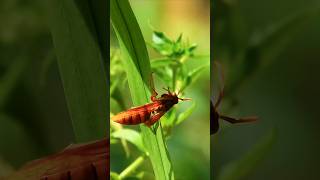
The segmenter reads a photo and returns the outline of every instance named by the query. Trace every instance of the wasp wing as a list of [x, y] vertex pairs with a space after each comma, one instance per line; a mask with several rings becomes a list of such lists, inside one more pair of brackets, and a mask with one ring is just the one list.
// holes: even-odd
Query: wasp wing
[[[140, 120], [139, 122], [135, 121], [130, 122], [128, 123], [124, 123], [125, 120], [129, 118], [136, 117], [145, 116], [150, 115], [155, 111], [161, 106], [161, 103], [157, 101], [148, 104], [136, 107], [134, 107], [130, 109], [119, 113], [112, 117], [111, 120], [122, 124], [138, 124], [142, 121]], [[138, 123], [135, 123], [136, 122]]]

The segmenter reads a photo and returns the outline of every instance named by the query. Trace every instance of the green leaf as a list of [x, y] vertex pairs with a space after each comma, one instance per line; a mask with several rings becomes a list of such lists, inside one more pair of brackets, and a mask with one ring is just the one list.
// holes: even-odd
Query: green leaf
[[181, 91], [185, 91], [183, 90], [190, 85], [199, 77], [200, 73], [210, 66], [208, 63], [207, 65], [205, 65], [198, 67], [192, 71], [188, 73], [188, 75], [185, 79], [184, 83], [181, 88]]
[[195, 49], [197, 48], [197, 44], [193, 44], [189, 47], [187, 48], [189, 49], [187, 49], [190, 55], [191, 54], [192, 54]]
[[[107, 62], [108, 54], [108, 44], [109, 44], [108, 40], [108, 36], [107, 32], [108, 32], [110, 28], [109, 25], [110, 23], [108, 19], [109, 15], [108, 11], [109, 5], [108, 1], [104, 0], [95, 0], [93, 1], [89, 1], [90, 13], [92, 13], [92, 15], [91, 16], [87, 16], [87, 18], [92, 18], [92, 20], [93, 24], [90, 25], [92, 33], [96, 34], [97, 38], [98, 43], [99, 42], [101, 54], [102, 54], [104, 63], [106, 69], [109, 69], [109, 66]], [[84, 3], [80, 3], [84, 6], [81, 8], [87, 8], [86, 5], [88, 4]], [[86, 21], [90, 24], [92, 22]], [[82, 11], [85, 12], [89, 12], [87, 11]]]
[[151, 65], [152, 69], [162, 68], [163, 67], [167, 67], [171, 65], [176, 63], [173, 59], [169, 58], [163, 58], [159, 59], [151, 60]]
[[170, 56], [173, 52], [172, 47], [174, 43], [168, 38], [167, 37], [163, 32], [160, 32], [154, 31], [152, 38], [153, 43], [151, 44], [153, 48], [161, 54], [165, 56]]
[[111, 171], [110, 174], [111, 180], [121, 180], [119, 177], [119, 176], [120, 175], [115, 172]]
[[114, 98], [110, 97], [110, 112], [115, 113], [117, 113], [121, 111], [121, 106], [120, 105]]
[[[102, 1], [95, 1], [90, 3], [87, 1], [75, 1], [51, 0], [50, 7], [47, 8], [50, 10], [50, 26], [59, 67], [68, 106], [77, 142], [83, 142], [102, 138], [106, 136], [109, 124], [106, 118], [108, 116], [109, 102], [108, 96], [109, 92], [107, 78], [107, 74], [105, 69], [107, 49], [102, 45], [106, 40], [99, 38], [106, 37], [103, 30], [107, 23], [103, 24], [106, 20], [99, 16], [107, 11], [107, 6], [100, 7]], [[99, 12], [93, 12], [91, 7]]]
[[155, 44], [172, 44], [172, 42], [163, 32], [155, 31], [154, 31], [153, 35], [153, 39], [152, 39]]
[[258, 163], [266, 156], [275, 142], [276, 138], [276, 131], [277, 130], [273, 129], [264, 136], [260, 141], [260, 142], [255, 145], [249, 152], [239, 159], [231, 163], [224, 167], [218, 179], [221, 180], [238, 180], [243, 179], [251, 172], [256, 168]]
[[146, 151], [142, 142], [142, 138], [140, 134], [137, 131], [129, 129], [119, 129], [111, 135], [117, 138], [124, 139], [135, 145], [138, 149], [145, 153]]
[[165, 85], [167, 87], [172, 85], [172, 73], [170, 69], [166, 67], [162, 67], [164, 68], [160, 68], [152, 69], [152, 70], [157, 76]]
[[120, 78], [115, 79], [111, 84], [110, 89], [110, 95], [112, 95], [120, 82]]
[[111, 136], [110, 139], [110, 144], [116, 144], [120, 141], [118, 139], [114, 138]]
[[179, 115], [176, 122], [173, 124], [177, 125], [181, 123], [189, 117], [192, 113], [196, 107], [196, 102], [193, 102], [192, 106], [190, 107], [185, 111], [179, 114]]
[[[146, 45], [136, 19], [133, 13], [129, 3], [127, 0], [123, 0], [119, 1], [115, 0], [111, 0], [111, 14], [110, 12], [112, 24], [117, 36], [121, 48], [122, 54], [125, 60], [124, 64], [127, 74], [129, 87], [133, 103], [135, 106], [142, 105], [149, 102], [150, 94], [149, 82], [151, 75], [151, 70], [149, 58], [147, 52]], [[164, 141], [161, 125], [157, 128], [155, 133], [149, 128], [144, 125], [140, 125], [144, 145], [148, 152], [155, 175], [155, 179], [164, 180], [174, 179], [174, 176], [168, 152], [167, 153], [166, 145]]]
[[181, 33], [178, 38], [176, 42], [177, 44], [181, 43], [182, 39], [182, 33]]
[[164, 117], [161, 118], [161, 122], [164, 128], [168, 127], [168, 126], [172, 127], [174, 125], [174, 121], [176, 118], [176, 112], [177, 112], [176, 108], [173, 108], [167, 112], [164, 116]]
[[160, 32], [154, 31], [152, 40], [153, 40], [152, 44], [151, 45], [157, 52], [164, 56], [170, 57], [178, 59], [186, 55], [189, 56], [190, 56], [192, 55], [192, 51], [196, 48], [197, 44], [193, 44], [189, 47], [187, 47], [187, 43], [183, 43], [182, 40], [182, 34], [180, 34], [176, 41], [171, 40], [162, 32]]

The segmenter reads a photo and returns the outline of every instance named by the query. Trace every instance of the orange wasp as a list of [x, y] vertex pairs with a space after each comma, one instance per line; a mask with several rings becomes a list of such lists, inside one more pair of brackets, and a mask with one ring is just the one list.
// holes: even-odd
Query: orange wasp
[[[223, 73], [221, 71], [220, 74], [220, 82], [222, 87], [220, 91], [219, 95], [215, 104], [214, 105], [212, 98], [210, 103], [211, 115], [211, 121], [210, 130], [210, 134], [214, 134], [218, 131], [219, 127], [219, 119], [222, 119], [230, 123], [234, 124], [241, 123], [252, 122], [258, 120], [258, 118], [254, 116], [250, 117], [236, 118], [225, 116], [218, 113], [217, 109], [220, 104], [224, 94], [224, 85], [222, 84], [224, 81]], [[215, 62], [215, 65], [218, 66], [218, 63]]]
[[129, 125], [136, 125], [142, 123], [143, 123], [149, 127], [150, 127], [155, 123], [169, 110], [176, 104], [180, 101], [192, 100], [189, 98], [180, 98], [178, 97], [179, 93], [175, 93], [170, 91], [169, 88], [165, 89], [167, 93], [161, 95], [161, 97], [157, 98], [158, 93], [155, 90], [152, 85], [152, 94], [150, 98], [152, 102], [148, 104], [137, 107], [132, 108], [126, 111], [121, 112], [118, 114], [112, 117], [112, 121], [122, 124]]

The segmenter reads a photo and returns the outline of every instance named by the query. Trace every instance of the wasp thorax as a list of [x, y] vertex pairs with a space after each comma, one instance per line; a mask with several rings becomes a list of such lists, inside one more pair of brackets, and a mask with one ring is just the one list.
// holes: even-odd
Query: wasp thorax
[[177, 104], [179, 99], [176, 94], [162, 94], [161, 96], [161, 100], [166, 101], [171, 104]]

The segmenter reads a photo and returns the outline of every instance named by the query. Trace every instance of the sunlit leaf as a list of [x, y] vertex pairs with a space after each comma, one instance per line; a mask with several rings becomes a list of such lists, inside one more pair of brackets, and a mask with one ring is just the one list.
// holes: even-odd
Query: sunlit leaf
[[140, 151], [145, 152], [145, 150], [144, 146], [142, 142], [142, 138], [140, 134], [136, 131], [131, 129], [120, 129], [113, 133], [112, 136], [117, 138], [124, 139], [128, 141], [137, 147]]
[[110, 97], [110, 112], [117, 113], [121, 111], [121, 108], [119, 104], [114, 98]]
[[115, 144], [119, 143], [119, 140], [114, 138], [113, 139], [111, 135], [110, 138], [111, 136], [110, 143], [111, 144]]
[[155, 44], [171, 44], [172, 42], [163, 32], [155, 31], [154, 31], [153, 35], [153, 39], [152, 39]]
[[151, 65], [152, 69], [160, 68], [165, 67], [167, 67], [171, 65], [176, 63], [173, 59], [169, 58], [163, 58], [159, 59], [151, 60]]
[[111, 171], [110, 174], [111, 180], [121, 180], [119, 177], [119, 176], [120, 175], [115, 172]]

